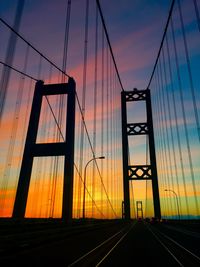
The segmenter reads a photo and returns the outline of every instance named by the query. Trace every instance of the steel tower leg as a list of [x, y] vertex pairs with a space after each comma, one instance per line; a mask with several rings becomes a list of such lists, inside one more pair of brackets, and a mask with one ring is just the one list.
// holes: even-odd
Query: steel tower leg
[[[34, 157], [60, 156], [64, 156], [64, 176], [63, 191], [62, 214], [62, 218], [69, 222], [72, 218], [73, 187], [73, 175], [74, 153], [74, 143], [75, 121], [75, 81], [70, 77], [67, 84], [54, 84], [44, 85], [42, 81], [38, 81], [36, 84], [33, 99], [27, 134], [21, 167], [18, 184], [14, 206], [12, 217], [15, 218], [24, 218], [25, 214], [32, 169], [33, 161]], [[36, 143], [39, 121], [43, 96], [52, 95], [60, 95], [63, 94], [68, 94], [67, 100], [66, 133], [65, 139], [63, 142], [53, 143]]]
[[156, 161], [155, 146], [154, 135], [153, 126], [152, 111], [151, 100], [150, 91], [148, 88], [146, 91], [146, 98], [147, 118], [147, 122], [149, 130], [149, 145], [150, 159], [152, 175], [152, 187], [153, 193], [154, 209], [154, 213], [156, 218], [161, 219], [160, 201], [159, 194], [158, 182], [157, 167]]
[[126, 219], [130, 219], [130, 195], [129, 188], [128, 169], [128, 144], [127, 125], [127, 118], [126, 99], [126, 94], [123, 90], [121, 93], [121, 97], [122, 117], [122, 148], [123, 154], [122, 152], [123, 158], [123, 181], [124, 199], [124, 218]]
[[[124, 189], [124, 205], [125, 219], [130, 219], [130, 201], [129, 184], [129, 180], [151, 180], [152, 182], [153, 199], [154, 207], [154, 214], [156, 218], [160, 219], [161, 217], [160, 204], [158, 184], [157, 170], [156, 161], [155, 147], [153, 127], [152, 112], [150, 93], [150, 89], [144, 90], [139, 90], [135, 89], [132, 91], [123, 91], [121, 94], [122, 121], [122, 141], [123, 163], [123, 183]], [[150, 165], [129, 165], [128, 159], [129, 155], [128, 142], [128, 135], [149, 135]], [[127, 111], [126, 102], [130, 102], [132, 101], [146, 101], [147, 122], [137, 123], [127, 123]]]

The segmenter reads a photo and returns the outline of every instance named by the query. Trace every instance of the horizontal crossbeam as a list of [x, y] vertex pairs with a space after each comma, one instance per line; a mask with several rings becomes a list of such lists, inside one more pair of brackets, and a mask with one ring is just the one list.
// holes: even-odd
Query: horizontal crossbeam
[[128, 169], [128, 178], [131, 180], [148, 180], [152, 179], [152, 176], [151, 165], [136, 165], [130, 166], [129, 164]]
[[127, 126], [127, 134], [130, 135], [141, 135], [148, 134], [149, 132], [148, 128], [148, 124], [146, 123], [128, 123]]
[[132, 91], [126, 91], [125, 94], [126, 98], [126, 102], [133, 101], [139, 101], [146, 100], [146, 90], [139, 90], [135, 89]]
[[34, 157], [38, 157], [53, 156], [62, 156], [66, 155], [66, 144], [65, 142], [62, 142], [58, 143], [53, 143], [35, 144], [33, 147], [32, 152]]
[[69, 85], [65, 83], [61, 84], [51, 84], [43, 85], [42, 90], [42, 95], [57, 95], [68, 94], [69, 92]]

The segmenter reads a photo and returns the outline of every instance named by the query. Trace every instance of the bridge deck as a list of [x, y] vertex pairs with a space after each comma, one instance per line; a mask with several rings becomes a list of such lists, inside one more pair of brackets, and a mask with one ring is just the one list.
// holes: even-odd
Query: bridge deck
[[180, 266], [180, 262], [184, 266], [199, 266], [200, 262], [200, 254], [198, 247], [200, 236], [200, 231], [199, 222], [193, 223], [182, 222], [153, 223], [138, 221], [125, 222], [121, 220], [105, 220], [103, 223], [98, 221], [88, 221], [84, 224], [78, 221], [69, 226], [59, 221], [51, 221], [53, 222], [42, 221], [39, 223], [29, 221], [25, 223], [14, 223], [15, 227], [11, 224], [6, 224], [1, 222], [1, 231], [0, 264], [19, 264], [22, 266], [116, 266], [132, 266], [137, 262], [142, 266]]

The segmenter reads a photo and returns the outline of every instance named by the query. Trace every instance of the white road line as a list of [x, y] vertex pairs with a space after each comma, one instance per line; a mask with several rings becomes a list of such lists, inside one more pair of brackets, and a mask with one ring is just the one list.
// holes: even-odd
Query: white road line
[[200, 261], [200, 257], [199, 257], [195, 254], [189, 250], [187, 249], [177, 242], [163, 233], [159, 231], [164, 237], [168, 239], [175, 244], [187, 252], [198, 260]]
[[98, 261], [98, 263], [95, 267], [101, 266], [100, 265], [110, 254], [117, 246], [125, 237], [131, 230], [135, 224], [133, 224], [131, 228], [130, 227], [129, 231], [126, 232], [120, 239], [112, 248], [101, 260], [99, 263]]
[[85, 254], [72, 263], [67, 266], [69, 267], [74, 266], [74, 265], [90, 254], [102, 246], [108, 242], [123, 231], [127, 226], [125, 227], [121, 230], [109, 238], [107, 239], [96, 247]]
[[152, 234], [153, 234], [156, 239], [166, 250], [174, 259], [180, 266], [184, 267], [184, 266], [176, 257], [168, 248], [158, 237], [149, 227], [147, 227]]
[[173, 226], [168, 225], [164, 225], [165, 228], [171, 229], [178, 232], [191, 236], [196, 238], [200, 238], [200, 233], [191, 231], [189, 230], [178, 228], [177, 228]]

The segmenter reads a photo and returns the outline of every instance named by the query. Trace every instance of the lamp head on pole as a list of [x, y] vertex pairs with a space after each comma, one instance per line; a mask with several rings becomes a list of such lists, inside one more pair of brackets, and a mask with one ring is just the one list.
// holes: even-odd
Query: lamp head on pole
[[99, 157], [97, 158], [99, 159], [105, 159], [105, 156], [101, 156]]

